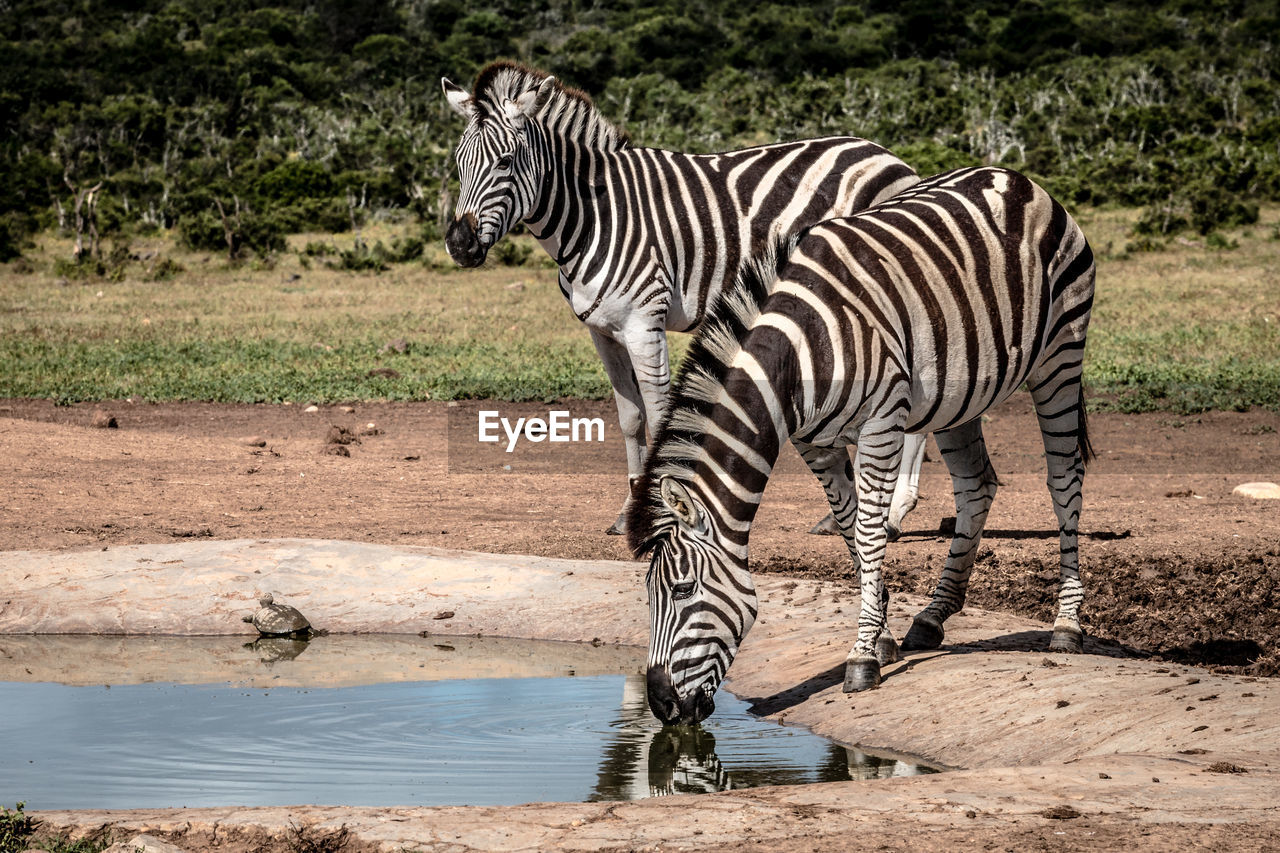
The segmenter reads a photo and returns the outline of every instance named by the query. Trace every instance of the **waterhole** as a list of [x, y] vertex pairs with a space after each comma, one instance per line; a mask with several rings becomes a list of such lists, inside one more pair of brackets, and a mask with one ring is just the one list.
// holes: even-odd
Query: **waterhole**
[[334, 636], [303, 642], [197, 638], [0, 637], [0, 803], [26, 802], [29, 809], [197, 807], [235, 805], [506, 805], [539, 801], [627, 800], [668, 794], [933, 772], [929, 767], [877, 755], [752, 717], [746, 703], [721, 690], [715, 714], [699, 727], [662, 728], [644, 702], [643, 649], [473, 638]]

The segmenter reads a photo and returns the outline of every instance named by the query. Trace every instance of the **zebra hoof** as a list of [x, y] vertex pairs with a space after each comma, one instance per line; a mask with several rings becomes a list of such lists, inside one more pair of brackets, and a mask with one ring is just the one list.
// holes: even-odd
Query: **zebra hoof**
[[912, 625], [905, 637], [901, 647], [902, 651], [917, 651], [938, 649], [941, 645], [944, 637], [944, 632], [942, 626], [917, 616], [913, 620]]
[[852, 659], [846, 660], [846, 671], [843, 692], [848, 693], [862, 692], [876, 687], [881, 683], [880, 670], [880, 663], [873, 657]]
[[810, 535], [836, 535], [840, 534], [840, 529], [832, 513], [828, 513], [824, 518], [815, 525], [809, 532]]
[[892, 636], [886, 631], [877, 639], [876, 646], [876, 659], [880, 666], [883, 667], [901, 660], [901, 657], [898, 645]]
[[615, 536], [625, 535], [626, 531], [626, 521], [625, 514], [620, 514], [613, 524], [605, 531], [606, 535]]
[[902, 532], [900, 527], [891, 523], [886, 523], [885, 530], [887, 541], [892, 542], [896, 541], [901, 537]]
[[1069, 625], [1059, 625], [1054, 627], [1049, 646], [1049, 651], [1062, 653], [1077, 654], [1083, 653], [1083, 647], [1084, 635], [1082, 630]]

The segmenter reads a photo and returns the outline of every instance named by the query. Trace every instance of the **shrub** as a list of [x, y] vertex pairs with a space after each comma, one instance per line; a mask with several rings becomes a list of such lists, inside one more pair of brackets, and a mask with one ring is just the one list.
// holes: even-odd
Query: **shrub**
[[528, 263], [533, 254], [533, 247], [508, 239], [499, 242], [490, 249], [489, 256], [495, 262], [503, 266], [522, 266]]

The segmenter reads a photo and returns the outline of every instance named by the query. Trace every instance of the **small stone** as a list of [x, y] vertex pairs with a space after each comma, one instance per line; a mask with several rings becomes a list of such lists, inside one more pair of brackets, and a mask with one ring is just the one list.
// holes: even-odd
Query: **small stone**
[[332, 455], [342, 457], [350, 457], [351, 455], [350, 451], [345, 445], [335, 444], [331, 444], [325, 446], [322, 452], [326, 455]]
[[1280, 486], [1272, 482], [1251, 482], [1239, 485], [1233, 489], [1233, 494], [1255, 499], [1280, 499]]
[[108, 412], [102, 409], [98, 409], [94, 411], [91, 422], [92, 427], [102, 429], [118, 429], [118, 424], [117, 419]]
[[319, 411], [319, 407], [313, 404], [308, 406], [304, 409], [304, 413], [316, 413]]
[[1059, 805], [1044, 809], [1040, 814], [1045, 818], [1057, 820], [1073, 819], [1081, 817], [1081, 812], [1069, 805]]
[[1111, 776], [1103, 772], [1098, 773], [1098, 778], [1103, 780], [1107, 780], [1112, 778]]
[[337, 425], [331, 425], [326, 436], [326, 444], [335, 445], [339, 445], [360, 444], [359, 440], [355, 433], [348, 429]]
[[405, 338], [398, 338], [388, 342], [381, 348], [380, 352], [384, 353], [393, 352], [400, 354], [404, 354], [408, 352], [410, 346], [408, 342]]
[[341, 409], [342, 412], [348, 414], [353, 414], [355, 411], [355, 407], [347, 405], [349, 406], [342, 406]]
[[265, 439], [260, 436], [254, 435], [252, 436], [248, 436], [242, 439], [242, 444], [252, 447], [265, 447], [267, 443]]
[[455, 611], [443, 611], [437, 612], [433, 618], [435, 620], [445, 620], [453, 618], [455, 615]]

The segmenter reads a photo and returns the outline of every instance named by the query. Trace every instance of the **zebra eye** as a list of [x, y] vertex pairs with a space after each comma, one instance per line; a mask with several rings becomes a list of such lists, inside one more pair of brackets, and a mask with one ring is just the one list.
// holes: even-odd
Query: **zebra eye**
[[496, 162], [495, 166], [498, 170], [507, 171], [511, 168], [512, 162], [512, 155], [508, 154], [501, 155]]
[[672, 587], [672, 597], [676, 600], [682, 600], [690, 598], [694, 592], [695, 586], [695, 582], [686, 582], [677, 584]]

